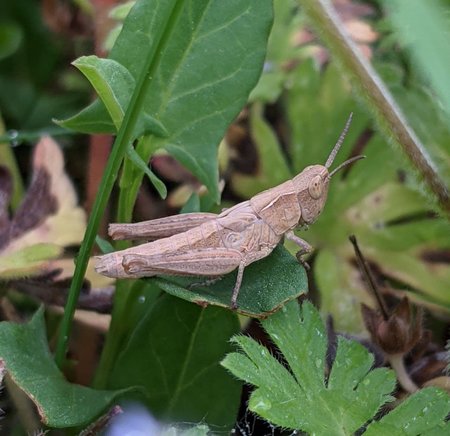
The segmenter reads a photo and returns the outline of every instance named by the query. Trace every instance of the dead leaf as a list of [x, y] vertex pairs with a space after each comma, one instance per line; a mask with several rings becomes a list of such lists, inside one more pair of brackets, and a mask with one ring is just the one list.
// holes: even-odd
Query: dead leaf
[[49, 137], [44, 137], [36, 146], [33, 157], [33, 173], [31, 183], [21, 204], [12, 218], [8, 218], [7, 205], [11, 192], [11, 179], [6, 169], [1, 169], [0, 174], [0, 278], [9, 279], [33, 275], [42, 275], [56, 266], [48, 264], [50, 260], [60, 257], [65, 246], [79, 244], [83, 236], [86, 223], [85, 211], [77, 205], [77, 197], [71, 181], [65, 172], [63, 155], [57, 143]]

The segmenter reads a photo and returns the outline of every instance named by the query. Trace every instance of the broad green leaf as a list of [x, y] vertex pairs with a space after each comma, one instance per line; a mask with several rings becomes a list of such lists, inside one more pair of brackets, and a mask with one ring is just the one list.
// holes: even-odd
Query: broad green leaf
[[289, 370], [284, 366], [265, 348], [252, 339], [244, 336], [237, 336], [233, 339], [243, 352], [230, 354], [221, 362], [233, 375], [257, 387], [250, 396], [249, 406], [251, 410], [270, 422], [281, 427], [305, 431], [309, 434], [322, 435], [345, 435], [352, 434], [366, 423], [378, 410], [385, 403], [391, 399], [390, 395], [395, 385], [395, 377], [393, 372], [383, 368], [372, 370], [373, 357], [361, 344], [342, 338], [338, 338], [337, 351], [328, 379], [324, 378], [328, 368], [326, 364], [327, 338], [325, 328], [318, 312], [309, 302], [304, 302], [301, 307], [295, 302], [290, 302], [280, 311], [262, 322], [264, 328], [280, 351], [289, 366]]
[[23, 34], [21, 29], [16, 23], [10, 22], [2, 21], [0, 28], [0, 61], [12, 55], [19, 48], [23, 38]]
[[61, 428], [79, 426], [91, 422], [115, 400], [120, 395], [126, 390], [108, 391], [93, 390], [87, 387], [69, 383], [58, 369], [48, 348], [44, 319], [44, 312], [41, 308], [27, 324], [18, 324], [7, 322], [0, 322], [0, 357], [13, 381], [27, 394], [37, 407], [43, 423], [51, 427]]
[[[126, 308], [126, 315], [121, 326], [124, 333], [124, 337], [123, 341], [126, 341], [133, 333], [137, 326], [146, 315], [148, 313], [152, 310], [162, 292], [161, 291], [156, 284], [151, 281], [141, 280], [137, 280], [132, 282], [132, 283], [128, 290], [129, 294], [128, 304]], [[121, 342], [121, 350], [125, 343], [125, 342]]]
[[[242, 284], [238, 299], [238, 312], [245, 315], [259, 318], [264, 317], [278, 310], [287, 302], [297, 298], [307, 292], [308, 286], [307, 277], [304, 268], [300, 266], [298, 262], [283, 246], [279, 245], [269, 256], [251, 264], [245, 268]], [[198, 277], [192, 278], [170, 277], [151, 279], [156, 280], [160, 288], [173, 295], [203, 306], [210, 305], [225, 307], [230, 307], [231, 297], [236, 280], [237, 271], [224, 276], [219, 282], [209, 285], [205, 285], [205, 278]]]
[[222, 430], [231, 428], [235, 421], [240, 397], [240, 384], [233, 380], [218, 363], [231, 348], [229, 338], [239, 331], [239, 323], [235, 314], [219, 308], [203, 308], [183, 301], [168, 295], [162, 295], [149, 311], [144, 314], [140, 322], [117, 358], [109, 383], [110, 387], [119, 388], [137, 385], [143, 387], [145, 395], [140, 398], [149, 408], [152, 414], [161, 420], [172, 422], [204, 422], [212, 426], [219, 426]]
[[[157, 146], [165, 149], [190, 170], [206, 185], [217, 201], [219, 197], [217, 182], [217, 147], [227, 127], [244, 105], [251, 90], [258, 80], [264, 60], [266, 43], [272, 21], [272, 5], [270, 0], [231, 0], [226, 2], [215, 0], [190, 0], [185, 2], [184, 10], [163, 52], [157, 54], [157, 63], [148, 92], [144, 97], [145, 101], [143, 117], [147, 116], [158, 120], [168, 132], [168, 137], [154, 139]], [[155, 49], [153, 41], [173, 1], [143, 0], [137, 2], [126, 18], [121, 32], [109, 56], [130, 72], [136, 81], [142, 67], [146, 51]], [[90, 133], [115, 130], [110, 118], [102, 102], [97, 101], [77, 115], [61, 123], [66, 127]]]
[[393, 436], [438, 435], [448, 434], [450, 428], [449, 423], [445, 423], [445, 419], [450, 412], [450, 397], [446, 392], [435, 388], [424, 388], [409, 397], [405, 400], [392, 411], [379, 420], [374, 422], [369, 425], [364, 435], [369, 436], [375, 436], [383, 434], [388, 434]]

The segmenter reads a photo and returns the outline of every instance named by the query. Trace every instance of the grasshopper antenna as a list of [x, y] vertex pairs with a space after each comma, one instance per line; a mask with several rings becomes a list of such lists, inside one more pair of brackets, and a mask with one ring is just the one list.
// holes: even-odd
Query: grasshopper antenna
[[[349, 129], [352, 120], [353, 114], [354, 113], [350, 113], [344, 128], [336, 143], [331, 152], [326, 162], [325, 166], [328, 170], [332, 164], [342, 144]], [[336, 170], [332, 172], [334, 173]]]
[[361, 155], [357, 155], [345, 161], [332, 171], [331, 172], [328, 177], [330, 178], [338, 171], [344, 167], [358, 160], [363, 159], [367, 156]]

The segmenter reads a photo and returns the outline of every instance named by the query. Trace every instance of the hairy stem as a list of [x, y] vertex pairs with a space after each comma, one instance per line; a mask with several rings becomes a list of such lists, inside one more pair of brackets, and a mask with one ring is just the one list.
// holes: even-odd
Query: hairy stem
[[353, 78], [352, 82], [356, 85], [367, 103], [367, 107], [373, 111], [383, 131], [394, 138], [410, 161], [417, 170], [442, 211], [450, 219], [450, 194], [448, 188], [438, 172], [437, 167], [425, 148], [408, 123], [405, 117], [387, 88], [372, 66], [364, 57], [348, 35], [341, 21], [334, 10], [329, 0], [299, 0], [299, 4], [303, 7], [309, 18], [318, 31], [321, 38], [344, 69]]
[[402, 388], [408, 393], [412, 393], [418, 390], [417, 386], [412, 380], [406, 370], [404, 363], [404, 354], [395, 354], [393, 355], [388, 355], [387, 358], [392, 368], [395, 372], [399, 383]]

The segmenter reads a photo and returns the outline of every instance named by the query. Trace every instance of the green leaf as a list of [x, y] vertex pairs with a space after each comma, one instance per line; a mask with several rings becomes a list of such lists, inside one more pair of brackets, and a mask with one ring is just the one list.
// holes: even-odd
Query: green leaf
[[141, 398], [158, 419], [173, 422], [205, 422], [211, 426], [220, 426], [222, 430], [231, 428], [235, 421], [240, 397], [240, 384], [231, 378], [218, 363], [231, 348], [228, 339], [240, 330], [236, 315], [219, 308], [203, 308], [164, 294], [143, 317], [117, 358], [110, 380], [110, 386], [116, 388], [138, 385], [143, 387], [146, 396]]
[[42, 272], [41, 267], [44, 265], [50, 260], [58, 258], [63, 253], [63, 248], [55, 244], [47, 243], [38, 243], [13, 252], [0, 255], [0, 278], [4, 280], [18, 278]]
[[195, 192], [193, 192], [186, 203], [180, 211], [180, 215], [182, 213], [187, 213], [200, 212], [200, 199], [199, 195]]
[[393, 410], [378, 421], [371, 423], [364, 434], [366, 436], [376, 436], [382, 434], [388, 434], [394, 436], [408, 436], [436, 434], [448, 434], [449, 423], [445, 423], [445, 418], [450, 412], [450, 397], [446, 392], [435, 388], [424, 388], [409, 397]]
[[114, 252], [115, 250], [112, 244], [108, 241], [98, 235], [97, 234], [95, 241], [100, 250], [102, 254], [106, 254]]
[[[450, 67], [450, 53], [445, 36], [449, 28], [447, 19], [448, 7], [444, 8], [439, 2], [418, 2], [411, 8], [411, 2], [403, 0], [395, 0], [384, 3], [389, 13], [389, 17], [395, 25], [401, 40], [406, 43], [413, 59], [417, 64], [417, 70], [429, 80], [435, 91], [435, 95], [441, 100], [446, 110], [447, 123], [450, 119], [450, 90], [448, 86], [448, 71]], [[411, 29], [416, 29], [412, 33]]]
[[122, 394], [127, 390], [107, 391], [94, 390], [87, 387], [68, 383], [58, 369], [48, 348], [45, 330], [44, 313], [42, 307], [27, 324], [18, 324], [7, 322], [0, 322], [0, 358], [4, 361], [7, 371], [13, 380], [30, 398], [36, 405], [42, 420], [45, 425], [58, 428], [79, 426], [90, 422], [98, 416], [118, 396]]
[[[229, 124], [239, 112], [259, 77], [264, 60], [266, 44], [272, 21], [272, 0], [231, 0], [227, 1], [189, 0], [185, 4], [178, 24], [163, 52], [157, 54], [158, 60], [147, 95], [142, 96], [145, 100], [143, 117], [157, 118], [168, 132], [167, 138], [155, 138], [156, 146], [165, 149], [190, 170], [204, 183], [218, 202], [219, 196], [217, 181], [217, 147]], [[173, 1], [143, 0], [137, 2], [126, 18], [121, 32], [111, 52], [110, 58], [126, 68], [136, 80], [148, 51], [154, 50], [153, 37], [162, 24], [159, 18], [167, 15], [165, 11], [172, 6]], [[98, 101], [61, 125], [94, 134], [102, 129], [111, 133], [112, 126], [108, 113], [102, 103]]]
[[125, 3], [120, 4], [112, 8], [109, 13], [109, 17], [112, 19], [119, 21], [123, 21], [129, 13], [132, 8], [136, 2], [133, 0], [132, 1], [128, 1]]
[[[300, 266], [298, 262], [282, 245], [278, 245], [272, 253], [267, 257], [251, 264], [245, 268], [242, 284], [239, 294], [237, 311], [244, 315], [260, 318], [268, 315], [280, 309], [286, 302], [297, 298], [307, 292], [308, 284], [305, 270]], [[205, 279], [197, 277], [193, 278], [169, 277], [150, 279], [156, 281], [161, 289], [175, 296], [200, 305], [212, 305], [230, 308], [231, 297], [236, 281], [237, 271], [227, 275], [221, 280], [209, 286], [205, 286]], [[194, 286], [189, 288], [189, 284]]]
[[[331, 63], [322, 73], [312, 59], [301, 64], [292, 75], [293, 85], [286, 97], [285, 101], [289, 123], [292, 133], [290, 141], [290, 150], [295, 171], [301, 171], [306, 165], [324, 164], [332, 148], [339, 136], [349, 115], [353, 112], [353, 117], [351, 126], [340, 151], [333, 166], [345, 160], [354, 142], [366, 128], [368, 120], [367, 116], [357, 105], [350, 92], [350, 86], [343, 78], [341, 72], [335, 64]], [[316, 108], [313, 112], [310, 107]]]
[[[111, 59], [102, 59], [92, 55], [80, 57], [73, 63], [88, 79], [96, 91], [107, 111], [117, 132], [120, 127], [126, 110], [135, 86], [135, 79], [127, 69], [119, 63]], [[168, 134], [166, 129], [159, 121], [147, 114], [143, 114], [136, 127], [136, 137], [144, 133], [164, 137]], [[64, 121], [59, 124], [65, 125]]]
[[135, 86], [135, 79], [127, 69], [119, 63], [111, 59], [101, 59], [94, 55], [90, 56], [82, 56], [72, 63], [76, 67], [85, 75], [101, 99], [106, 108], [117, 131], [123, 119], [126, 107]]
[[378, 410], [382, 405], [391, 399], [390, 395], [395, 385], [395, 377], [393, 372], [383, 368], [370, 370], [373, 364], [373, 357], [361, 344], [342, 338], [338, 339], [337, 352], [328, 380], [325, 379], [326, 369], [327, 338], [324, 325], [317, 310], [308, 302], [304, 302], [301, 307], [295, 302], [290, 302], [280, 311], [261, 323], [288, 363], [289, 369], [285, 368], [267, 349], [248, 337], [238, 335], [233, 339], [241, 349], [242, 353], [231, 353], [222, 361], [223, 365], [239, 378], [257, 387], [250, 396], [249, 409], [277, 426], [305, 431], [309, 434], [324, 435], [350, 435], [364, 425]]
[[16, 52], [20, 46], [24, 36], [20, 27], [20, 26], [13, 22], [5, 22], [3, 19], [0, 25], [0, 61], [10, 56]]
[[167, 189], [164, 183], [153, 173], [149, 167], [143, 160], [130, 143], [127, 151], [127, 155], [130, 160], [142, 171], [146, 174], [150, 181], [157, 190], [161, 198], [164, 199], [167, 197]]

